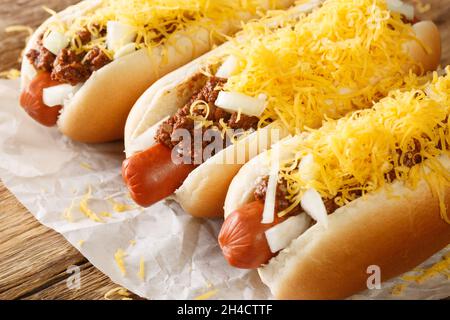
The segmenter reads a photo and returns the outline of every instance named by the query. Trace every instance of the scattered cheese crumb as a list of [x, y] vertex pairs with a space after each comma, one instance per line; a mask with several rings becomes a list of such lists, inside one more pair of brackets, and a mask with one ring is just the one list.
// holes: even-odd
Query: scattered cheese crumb
[[145, 280], [145, 262], [143, 257], [141, 257], [140, 260], [140, 265], [138, 275], [139, 277], [142, 281]]
[[67, 208], [64, 211], [63, 216], [67, 221], [72, 223], [74, 220], [72, 215], [72, 211], [75, 205], [75, 200], [72, 200], [71, 205]]
[[114, 258], [119, 269], [123, 276], [126, 276], [126, 270], [124, 260], [124, 256], [125, 258], [126, 254], [123, 250], [119, 248], [114, 255]]
[[91, 186], [88, 186], [88, 191], [85, 196], [84, 196], [80, 202], [80, 209], [83, 214], [90, 219], [96, 222], [104, 222], [94, 211], [89, 208], [88, 202], [91, 198], [92, 194], [92, 190]]
[[81, 248], [85, 242], [85, 240], [79, 240], [78, 242], [78, 246]]
[[392, 288], [391, 293], [394, 296], [398, 296], [402, 295], [402, 294], [404, 290], [407, 286], [406, 284], [398, 284], [396, 285]]
[[429, 279], [441, 274], [447, 276], [448, 279], [450, 279], [450, 253], [448, 253], [443, 256], [441, 260], [435, 263], [435, 264], [428, 268], [420, 271], [418, 275], [403, 275], [402, 280], [415, 282], [419, 284], [423, 283]]
[[85, 162], [81, 162], [80, 164], [80, 168], [81, 167], [87, 170], [91, 171], [93, 170], [91, 165], [89, 163]]
[[122, 287], [118, 287], [110, 290], [106, 293], [105, 292], [104, 298], [107, 300], [114, 300], [113, 296], [118, 295], [121, 299], [122, 300], [132, 300], [131, 295], [131, 293], [126, 289]]
[[112, 217], [112, 214], [108, 212], [100, 212], [99, 215], [103, 217]]
[[16, 32], [27, 32], [30, 37], [32, 35], [34, 31], [31, 27], [23, 25], [13, 25], [15, 26], [10, 26], [5, 28], [5, 32], [7, 33]]
[[11, 69], [6, 71], [0, 72], [0, 78], [5, 78], [10, 80], [14, 80], [20, 78], [21, 74], [22, 73], [18, 70], [16, 69]]
[[193, 299], [195, 300], [206, 300], [214, 296], [218, 293], [218, 290], [216, 289], [214, 290], [212, 290], [205, 293], [196, 297], [196, 298]]
[[135, 246], [136, 244], [136, 240], [130, 240], [129, 242], [131, 246]]

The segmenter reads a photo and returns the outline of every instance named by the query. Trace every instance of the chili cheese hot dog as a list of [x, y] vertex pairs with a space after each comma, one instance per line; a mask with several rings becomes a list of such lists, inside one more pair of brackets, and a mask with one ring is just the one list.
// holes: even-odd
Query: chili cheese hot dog
[[262, 279], [270, 288], [276, 297], [284, 299], [329, 299], [344, 298], [366, 288], [368, 265], [380, 266], [382, 279], [386, 280], [410, 270], [447, 245], [450, 240], [450, 130], [449, 125], [450, 103], [450, 66], [446, 75], [439, 78], [436, 73], [431, 82], [420, 89], [405, 91], [395, 91], [368, 110], [357, 112], [337, 121], [330, 121], [321, 128], [281, 142], [270, 151], [255, 158], [245, 165], [232, 181], [225, 203], [225, 221], [218, 238], [225, 257], [231, 265], [241, 268], [258, 268]]
[[[422, 80], [410, 70], [422, 74], [437, 67], [440, 55], [439, 33], [432, 22], [422, 22], [412, 25], [402, 14], [390, 10], [387, 1], [346, 1], [329, 0], [308, 15], [300, 14], [298, 8], [248, 24], [236, 39], [160, 80], [144, 94], [133, 109], [127, 121], [125, 139], [127, 158], [123, 171], [124, 179], [134, 200], [140, 205], [150, 205], [164, 197], [153, 197], [141, 191], [165, 188], [165, 181], [147, 178], [155, 169], [138, 161], [144, 153], [151, 152], [155, 143], [167, 146], [177, 155], [183, 142], [178, 133], [185, 130], [189, 141], [195, 141], [196, 128], [201, 137], [212, 130], [221, 133], [232, 129], [255, 133], [210, 158], [201, 156], [213, 143], [201, 139], [200, 147], [196, 149], [189, 142], [187, 160], [193, 162], [198, 159], [187, 178], [165, 190], [175, 192], [175, 198], [185, 210], [195, 216], [206, 217], [221, 215], [227, 187], [232, 178], [243, 164], [224, 160], [224, 154], [244, 153], [244, 162], [260, 152], [271, 143], [291, 133], [300, 132], [307, 127], [318, 128], [326, 117], [338, 118], [350, 111], [370, 107], [373, 100], [379, 100], [393, 88], [409, 87]], [[258, 136], [266, 136], [273, 129], [285, 129], [274, 139], [258, 139], [258, 143], [250, 141]], [[386, 17], [373, 27], [374, 16]], [[219, 138], [219, 146], [228, 144]], [[257, 151], [249, 155], [251, 146]], [[348, 30], [343, 25], [356, 26]], [[141, 164], [129, 167], [136, 161]], [[415, 60], [419, 56], [425, 60]], [[152, 126], [157, 120], [162, 122]], [[411, 53], [417, 50], [422, 54]]]
[[[26, 48], [22, 67], [22, 93], [21, 104], [25, 111], [38, 122], [47, 126], [57, 125], [62, 133], [77, 141], [93, 143], [112, 141], [123, 138], [123, 129], [129, 111], [138, 98], [155, 80], [206, 52], [214, 45], [222, 41], [224, 35], [230, 35], [237, 31], [242, 22], [257, 16], [261, 12], [271, 9], [288, 7], [294, 0], [266, 1], [254, 0], [250, 1], [230, 0], [221, 1], [187, 0], [95, 0], [83, 1], [53, 16], [37, 29]], [[48, 72], [53, 83], [42, 80]]]

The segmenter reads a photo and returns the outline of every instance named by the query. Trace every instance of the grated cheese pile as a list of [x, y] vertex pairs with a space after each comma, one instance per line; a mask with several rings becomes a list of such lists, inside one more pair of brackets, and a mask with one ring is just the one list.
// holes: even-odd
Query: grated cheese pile
[[[100, 34], [99, 29], [106, 29], [107, 21], [116, 21], [134, 27], [137, 33], [136, 42], [136, 48], [152, 48], [163, 42], [169, 34], [179, 30], [189, 33], [187, 26], [200, 26], [207, 29], [210, 33], [219, 32], [221, 24], [235, 21], [236, 27], [244, 13], [254, 15], [264, 10], [277, 7], [275, 0], [264, 1], [260, 0], [223, 0], [219, 1], [203, 0], [101, 0], [99, 6], [82, 16], [77, 17], [68, 23], [58, 20], [51, 25], [50, 29], [63, 33], [71, 39], [71, 49], [78, 52], [88, 51], [97, 46], [112, 57], [114, 53], [106, 48], [106, 38]], [[86, 27], [95, 38], [83, 46], [77, 33]], [[196, 37], [194, 32], [188, 36]]]
[[[327, 122], [323, 127], [317, 130], [309, 130], [308, 136], [292, 147], [294, 156], [281, 163], [280, 176], [286, 179], [292, 205], [284, 214], [299, 203], [305, 189], [313, 188], [319, 192], [324, 199], [333, 199], [337, 205], [342, 206], [362, 195], [376, 190], [388, 184], [391, 179], [402, 181], [412, 188], [422, 179], [427, 180], [439, 197], [441, 205], [441, 215], [450, 224], [444, 203], [443, 190], [450, 185], [450, 172], [438, 161], [438, 156], [450, 156], [450, 133], [449, 129], [450, 95], [450, 67], [447, 67], [447, 76], [439, 77], [435, 71], [432, 81], [421, 89], [406, 91], [395, 90], [370, 109], [359, 111], [339, 120]], [[306, 179], [298, 167], [302, 158], [312, 155], [315, 168]], [[407, 156], [420, 156], [420, 165], [405, 165]], [[387, 177], [395, 172], [395, 178]]]
[[403, 22], [400, 14], [388, 11], [385, 0], [326, 0], [322, 7], [302, 18], [288, 14], [280, 27], [275, 28], [263, 21], [255, 21], [247, 24], [228, 52], [237, 59], [238, 65], [224, 87], [226, 91], [237, 92], [254, 97], [264, 93], [268, 98], [268, 104], [259, 124], [263, 126], [272, 120], [280, 119], [294, 134], [302, 131], [307, 127], [319, 127], [326, 116], [337, 119], [351, 111], [370, 107], [373, 101], [377, 101], [388, 94], [393, 88], [414, 88], [421, 79], [408, 71], [408, 67], [421, 69], [403, 49], [404, 45], [409, 41], [418, 41], [410, 25]]

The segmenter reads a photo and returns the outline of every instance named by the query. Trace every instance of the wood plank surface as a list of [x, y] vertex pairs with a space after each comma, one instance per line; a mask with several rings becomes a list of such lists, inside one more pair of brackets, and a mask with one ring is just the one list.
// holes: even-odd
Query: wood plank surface
[[[0, 182], [0, 299], [102, 299], [105, 293], [116, 286], [107, 277], [97, 270], [74, 248], [57, 233], [41, 225], [17, 200]], [[16, 25], [25, 25], [34, 28], [40, 24], [48, 15], [41, 7], [44, 5], [57, 11], [77, 2], [76, 0], [0, 0], [0, 72], [12, 68], [19, 68], [18, 58], [24, 46], [26, 33], [5, 33], [5, 27]], [[418, 16], [423, 19], [431, 19], [439, 25], [443, 42], [443, 65], [450, 64], [450, 0], [424, 0], [421, 2], [431, 4], [431, 10]], [[78, 265], [81, 270], [81, 287], [77, 290], [68, 288], [66, 282], [69, 276], [66, 272], [67, 268], [72, 265]]]

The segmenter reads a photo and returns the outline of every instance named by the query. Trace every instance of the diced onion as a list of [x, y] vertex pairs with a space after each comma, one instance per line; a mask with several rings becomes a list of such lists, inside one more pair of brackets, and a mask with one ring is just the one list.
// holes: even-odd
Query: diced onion
[[407, 19], [411, 21], [414, 20], [415, 12], [414, 6], [403, 2], [404, 1], [398, 0], [387, 0], [387, 5], [389, 10], [398, 13], [403, 14]]
[[50, 107], [58, 106], [63, 105], [65, 100], [70, 98], [80, 87], [80, 85], [74, 86], [67, 84], [63, 84], [55, 86], [46, 88], [43, 89], [43, 100], [44, 104]]
[[115, 52], [114, 57], [114, 59], [118, 59], [119, 58], [135, 52], [136, 48], [135, 43], [130, 43], [128, 44], [123, 46]]
[[271, 152], [271, 167], [266, 194], [263, 214], [261, 224], [268, 224], [273, 223], [274, 219], [275, 211], [276, 191], [278, 182], [279, 162], [279, 148], [274, 147]]
[[107, 21], [107, 37], [106, 41], [107, 43], [108, 49], [116, 51], [128, 44], [134, 42], [136, 35], [136, 29], [132, 26], [128, 25], [115, 21]]
[[317, 171], [317, 167], [314, 161], [314, 156], [311, 154], [307, 154], [309, 155], [304, 156], [300, 162], [298, 166], [298, 172], [301, 179], [306, 182], [312, 180], [316, 177]]
[[311, 0], [307, 2], [296, 6], [295, 6], [294, 10], [301, 13], [308, 13], [315, 9], [315, 8], [319, 7], [322, 1], [323, 0]]
[[169, 117], [170, 116], [167, 116], [156, 124], [152, 126], [132, 141], [127, 152], [131, 154], [146, 150], [155, 144], [155, 139], [156, 133], [161, 124], [166, 121]]
[[57, 55], [61, 52], [60, 51], [67, 47], [70, 41], [68, 37], [67, 37], [63, 34], [55, 31], [51, 31], [43, 40], [43, 46], [48, 50], [54, 54]]
[[267, 96], [261, 95], [257, 98], [251, 97], [240, 93], [234, 92], [230, 92], [220, 91], [217, 100], [215, 101], [215, 105], [224, 109], [230, 112], [241, 112], [246, 115], [259, 117], [264, 111], [266, 106], [266, 102]]
[[229, 78], [233, 73], [236, 69], [238, 64], [238, 60], [234, 56], [230, 55], [224, 62], [219, 69], [216, 74], [217, 77], [224, 78]]
[[311, 188], [306, 191], [303, 195], [301, 201], [301, 206], [307, 214], [320, 224], [327, 228], [328, 226], [328, 217], [325, 205], [319, 193], [315, 189]]
[[344, 88], [341, 88], [338, 90], [339, 94], [344, 95], [346, 95], [352, 93], [353, 91], [352, 89], [343, 87]]
[[269, 229], [265, 232], [266, 238], [270, 249], [273, 254], [287, 247], [291, 242], [293, 240], [297, 238], [307, 230], [310, 225], [311, 219], [305, 214], [303, 213], [298, 215], [291, 217], [279, 224]]

